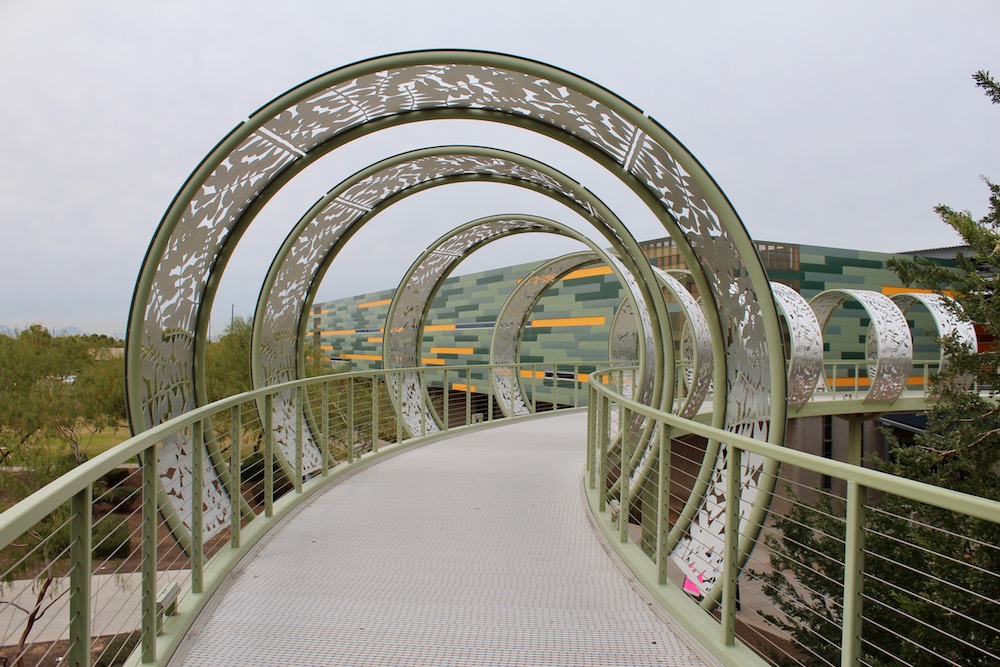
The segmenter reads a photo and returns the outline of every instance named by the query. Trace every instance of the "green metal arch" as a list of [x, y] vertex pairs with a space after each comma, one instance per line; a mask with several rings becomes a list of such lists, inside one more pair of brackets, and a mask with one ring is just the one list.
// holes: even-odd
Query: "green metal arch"
[[[435, 241], [414, 262], [404, 276], [395, 294], [386, 317], [383, 345], [383, 369], [390, 370], [419, 365], [419, 349], [413, 350], [413, 360], [405, 359], [395, 362], [394, 339], [400, 333], [397, 318], [405, 294], [404, 289], [409, 286], [426, 261], [439, 252], [440, 247], [466, 233], [472, 233], [496, 224], [515, 223], [519, 225], [479, 239], [450, 264], [444, 272], [436, 274], [425, 295], [421, 295], [422, 304], [414, 339], [418, 347], [422, 338], [431, 303], [447, 277], [471, 254], [492, 242], [511, 235], [529, 233], [548, 233], [570, 238], [588, 247], [594, 256], [605, 259], [623, 284], [627, 282], [626, 278], [608, 253], [584, 235], [567, 226], [550, 219], [532, 215], [518, 214], [508, 214], [483, 217], [458, 226]], [[436, 413], [430, 400], [426, 400], [422, 403], [431, 413], [425, 417], [433, 420], [437, 428], [443, 428], [440, 415]], [[643, 346], [639, 346], [640, 378], [645, 370], [647, 353]], [[411, 425], [406, 425], [413, 435], [420, 433]], [[396, 405], [397, 416], [403, 414], [402, 406]], [[495, 363], [491, 344], [491, 364]], [[426, 387], [421, 387], [420, 392], [426, 396]], [[416, 282], [422, 284], [426, 278], [420, 277]], [[493, 386], [496, 387], [496, 374], [493, 373]], [[391, 392], [393, 402], [397, 401], [395, 392]]]
[[[491, 174], [465, 173], [458, 170], [456, 174], [414, 183], [396, 191], [384, 193], [366, 213], [359, 215], [341, 231], [332, 246], [325, 250], [308, 284], [302, 289], [305, 297], [298, 312], [299, 326], [295, 340], [300, 344], [297, 354], [298, 374], [302, 373], [304, 350], [301, 345], [308, 325], [308, 314], [316, 292], [326, 272], [353, 235], [380, 212], [399, 200], [428, 188], [471, 180], [483, 180], [514, 185], [536, 191], [568, 206], [591, 223], [620, 254], [630, 272], [642, 265], [633, 259], [639, 255], [637, 244], [613, 212], [594, 195], [565, 174], [531, 158], [499, 149], [474, 146], [443, 146], [402, 153], [369, 166], [344, 180], [313, 205], [289, 233], [272, 263], [261, 291], [255, 316], [252, 350], [252, 367], [255, 387], [290, 378], [263, 370], [260, 355], [265, 346], [261, 331], [267, 318], [268, 305], [277, 290], [276, 281], [283, 265], [293, 262], [302, 265], [302, 255], [292, 256], [297, 242], [314, 250], [318, 245], [312, 237], [302, 240], [307, 232], [318, 233], [317, 217], [349, 193], [359, 184], [364, 184], [381, 175], [432, 158], [455, 164], [470, 156], [496, 162], [508, 162], [539, 176], [539, 182]], [[649, 346], [655, 352], [661, 349], [667, 357], [666, 364], [672, 364], [672, 348], [661, 343], [670, 337], [668, 320], [655, 317], [655, 308], [663, 308], [658, 292], [654, 294], [640, 281], [639, 290], [651, 318], [653, 339]], [[660, 397], [661, 379], [657, 373], [643, 394], [652, 405], [672, 400], [672, 396]], [[380, 192], [388, 187], [379, 181]], [[404, 171], [412, 180], [413, 174]]]
[[[269, 103], [227, 137], [201, 164], [175, 199], [153, 240], [137, 284], [130, 321], [126, 360], [130, 420], [136, 430], [145, 430], [152, 422], [193, 406], [198, 391], [195, 368], [207, 315], [199, 310], [216, 277], [202, 278], [203, 264], [214, 262], [227, 252], [225, 238], [191, 259], [192, 284], [157, 280], [160, 267], [169, 272], [171, 261], [184, 254], [181, 241], [190, 238], [190, 225], [179, 229], [182, 220], [191, 221], [206, 210], [199, 195], [211, 194], [211, 215], [226, 215], [227, 230], [238, 230], [241, 216], [273, 181], [319, 146], [357, 127], [401, 112], [357, 101], [348, 92], [374, 96], [390, 89], [404, 115], [432, 111], [436, 102], [427, 92], [396, 85], [403, 74], [419, 73], [421, 83], [443, 84], [449, 91], [440, 107], [475, 107], [467, 113], [514, 117], [531, 115], [534, 127], [546, 125], [564, 137], [587, 142], [617, 165], [616, 173], [636, 191], [643, 190], [692, 266], [701, 268], [699, 283], [706, 283], [720, 317], [716, 353], [728, 362], [717, 373], [716, 392], [726, 395], [726, 408], [716, 415], [731, 429], [776, 442], [782, 441], [785, 409], [784, 394], [783, 357], [767, 353], [768, 344], [780, 346], [778, 319], [762, 267], [736, 213], [704, 169], [668, 132], [627, 102], [591, 82], [548, 65], [505, 55], [466, 51], [430, 51], [399, 54], [358, 63], [315, 78]], [[324, 133], [286, 133], [282, 114], [293, 108], [291, 115], [301, 119], [312, 96], [324, 97], [324, 91], [334, 93], [321, 107], [346, 112]], [[767, 503], [755, 501], [744, 514], [748, 527], [743, 536], [753, 543]], [[467, 73], [486, 75], [511, 86], [483, 104], [481, 83]], [[233, 171], [248, 160], [258, 167], [248, 178]], [[761, 469], [761, 491], [768, 496], [773, 477]], [[526, 88], [540, 86], [544, 99], [530, 96]], [[640, 267], [642, 282], [654, 284]]]

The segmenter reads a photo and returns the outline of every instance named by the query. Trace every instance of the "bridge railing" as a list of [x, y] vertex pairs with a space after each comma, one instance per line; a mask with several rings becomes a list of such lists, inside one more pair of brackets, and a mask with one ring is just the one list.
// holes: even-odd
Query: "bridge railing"
[[[190, 624], [234, 566], [274, 523], [325, 484], [369, 462], [456, 429], [472, 428], [503, 418], [489, 384], [490, 366], [450, 366], [331, 375], [288, 383], [235, 396], [196, 409], [142, 433], [84, 463], [0, 514], [0, 665], [164, 664], [176, 649]], [[579, 407], [587, 402], [586, 382], [594, 364], [522, 364], [518, 368], [529, 404], [539, 411]], [[413, 436], [396, 417], [390, 393], [405, 373], [418, 373], [426, 390], [418, 399], [432, 404], [437, 425]], [[176, 487], [162, 488], [158, 467], [164, 443], [188, 442], [193, 466]], [[273, 406], [292, 391], [298, 398], [294, 424], [273, 422]], [[188, 499], [171, 521], [164, 510], [177, 495]], [[307, 453], [310, 445], [322, 452], [311, 470]], [[281, 451], [280, 442], [292, 442], [294, 451]], [[4, 470], [1, 475], [23, 474], [17, 470]]]
[[[588, 496], [603, 531], [638, 578], [698, 641], [726, 664], [835, 665], [931, 664], [956, 665], [1000, 665], [1000, 503], [755, 440], [649, 408], [621, 395], [616, 373], [597, 372], [589, 384]], [[749, 518], [741, 522], [738, 513], [749, 459], [781, 462], [769, 510], [756, 543], [745, 540]], [[671, 553], [685, 534], [697, 550], [722, 552], [721, 593], [716, 604], [690, 567]], [[692, 492], [719, 455], [725, 458], [724, 495], [691, 505]], [[711, 516], [724, 515], [724, 533], [707, 545], [687, 529]], [[860, 417], [850, 422], [851, 460], [860, 461]], [[647, 447], [652, 471], [639, 480], [636, 447]], [[634, 484], [616, 484], [621, 469], [630, 474]]]
[[[857, 396], [865, 393], [869, 390], [872, 379], [873, 363], [868, 361], [831, 361], [824, 361], [823, 368], [824, 372], [819, 391], [837, 395]], [[906, 390], [917, 391], [929, 391], [932, 379], [940, 370], [940, 361], [915, 361], [906, 382]]]

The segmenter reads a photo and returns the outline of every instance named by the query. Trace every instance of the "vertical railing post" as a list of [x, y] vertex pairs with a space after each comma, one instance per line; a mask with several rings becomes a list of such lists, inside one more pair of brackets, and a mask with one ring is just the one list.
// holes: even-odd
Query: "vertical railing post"
[[324, 477], [329, 475], [329, 462], [330, 452], [329, 448], [330, 438], [330, 383], [327, 381], [322, 384], [322, 403], [321, 444], [322, 474]]
[[372, 375], [370, 384], [372, 396], [371, 403], [372, 421], [371, 419], [372, 449], [373, 453], [379, 452], [379, 442], [378, 419], [379, 415], [378, 380], [377, 375]]
[[191, 507], [191, 536], [192, 540], [191, 559], [191, 592], [198, 595], [203, 592], [204, 546], [204, 478], [205, 467], [204, 454], [205, 447], [204, 428], [204, 421], [198, 420], [192, 426], [192, 438]]
[[426, 390], [426, 383], [425, 385], [426, 376], [420, 371], [417, 372], [418, 382], [418, 386], [422, 389], [419, 391], [420, 411], [421, 420], [420, 425], [420, 436], [422, 437], [426, 435], [427, 429], [427, 420], [428, 406], [426, 401], [429, 396]]
[[305, 407], [305, 390], [303, 386], [299, 386], [294, 389], [295, 403], [294, 409], [295, 421], [295, 458], [293, 487], [295, 493], [302, 493], [303, 463], [303, 426]]
[[403, 373], [396, 373], [397, 378], [396, 383], [398, 412], [396, 416], [397, 424], [397, 433], [396, 442], [400, 444], [403, 440], [404, 429], [403, 431], [403, 417], [404, 413], [403, 398]]
[[558, 410], [560, 394], [560, 377], [559, 364], [554, 364], [552, 374], [552, 411]]
[[656, 537], [655, 548], [658, 584], [663, 585], [667, 583], [668, 550], [667, 548], [670, 525], [669, 507], [670, 501], [671, 441], [671, 430], [666, 423], [661, 422], [659, 426], [657, 483], [658, 489], [656, 520]]
[[579, 377], [579, 364], [574, 364], [573, 369], [573, 407], [575, 408], [580, 407], [579, 396], [579, 390], [580, 386]]
[[[71, 543], [70, 558], [72, 565], [70, 574], [69, 605], [70, 620], [69, 629], [70, 644], [67, 662], [75, 667], [89, 667], [91, 650], [91, 583], [92, 561], [92, 505], [93, 487], [89, 483], [84, 488], [73, 496], [71, 503]], [[115, 515], [109, 515], [105, 520], [114, 520]]]
[[237, 404], [231, 408], [230, 458], [229, 491], [231, 510], [230, 542], [232, 548], [239, 548], [241, 536], [242, 506], [242, 476], [241, 439], [241, 405]]
[[347, 446], [348, 454], [347, 458], [349, 464], [355, 460], [355, 430], [354, 426], [355, 422], [354, 378], [348, 378], [348, 400], [347, 423]]
[[588, 408], [587, 415], [586, 464], [585, 469], [587, 473], [588, 481], [588, 488], [594, 489], [595, 469], [595, 461], [594, 452], [597, 440], [596, 427], [596, 414], [594, 410]]
[[443, 413], [444, 429], [447, 430], [450, 428], [450, 406], [449, 373], [447, 368], [443, 368]]
[[726, 467], [725, 527], [722, 578], [722, 599], [721, 620], [723, 645], [732, 646], [735, 642], [735, 621], [738, 578], [739, 546], [739, 522], [741, 467], [741, 451], [731, 444], [726, 444]]
[[492, 421], [493, 417], [493, 394], [492, 383], [487, 383], [486, 402], [486, 422]]
[[143, 663], [152, 663], [156, 660], [155, 641], [158, 623], [156, 598], [157, 594], [157, 525], [158, 517], [157, 498], [159, 477], [158, 472], [158, 444], [153, 444], [142, 453], [142, 489], [141, 604], [142, 609], [141, 634], [141, 658]]
[[531, 413], [537, 413], [538, 376], [540, 372], [544, 375], [544, 371], [539, 371], [537, 365], [534, 364], [532, 374], [532, 386], [531, 409]]
[[598, 497], [599, 511], [603, 512], [606, 508], [607, 498], [607, 450], [611, 439], [610, 412], [610, 399], [606, 396], [595, 392], [597, 403], [599, 426], [597, 460], [597, 477], [599, 493]]
[[864, 572], [865, 564], [865, 536], [864, 532], [866, 487], [848, 479], [847, 488], [844, 587], [841, 667], [855, 667], [861, 664], [862, 648]]
[[264, 493], [265, 507], [264, 516], [270, 518], [273, 514], [274, 490], [274, 473], [273, 469], [274, 457], [273, 406], [273, 394], [268, 393], [265, 397], [264, 436]]
[[622, 543], [628, 542], [628, 532], [630, 508], [630, 481], [631, 473], [629, 469], [632, 456], [630, 431], [629, 424], [631, 417], [631, 411], [624, 406], [621, 411], [622, 417], [622, 429], [620, 453], [619, 492], [619, 538]]
[[465, 373], [465, 382], [466, 404], [466, 411], [465, 424], [469, 426], [472, 422], [471, 411], [471, 368], [466, 366]]

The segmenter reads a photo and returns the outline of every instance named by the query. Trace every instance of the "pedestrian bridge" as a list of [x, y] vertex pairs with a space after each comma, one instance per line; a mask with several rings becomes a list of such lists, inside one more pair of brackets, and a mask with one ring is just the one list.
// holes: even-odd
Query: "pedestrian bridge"
[[[4, 589], [5, 657], [41, 664], [114, 664], [113, 657], [129, 664], [474, 664], [766, 664], [782, 658], [815, 665], [808, 649], [760, 614], [780, 614], [768, 592], [768, 576], [801, 577], [772, 567], [774, 541], [797, 501], [787, 491], [818, 493], [804, 481], [803, 471], [832, 476], [847, 489], [846, 503], [832, 492], [847, 530], [837, 542], [840, 562], [852, 563], [829, 605], [849, 608], [851, 591], [863, 589], [865, 553], [864, 493], [893, 494], [989, 520], [997, 519], [997, 504], [769, 444], [640, 405], [623, 394], [630, 370], [597, 372], [575, 396], [590, 409], [565, 403], [548, 412], [506, 417], [471, 392], [427, 393], [429, 413], [450, 416], [440, 429], [422, 434], [405, 431], [388, 396], [395, 384], [386, 371], [313, 378], [241, 395], [193, 410], [110, 450], [0, 515], [6, 574], [23, 582]], [[753, 549], [724, 553], [720, 587], [704, 586], [675, 552], [708, 504], [690, 501], [718, 458], [714, 442], [729, 448], [726, 465], [748, 467], [751, 456], [781, 462], [775, 492]], [[234, 504], [234, 520], [219, 532], [182, 548], [160, 506], [162, 497], [155, 461], [164, 443], [180, 436], [215, 445]], [[307, 421], [316, 425], [326, 466], [297, 482], [284, 476], [275, 431], [260, 421], [258, 408], [291, 389], [303, 398], [291, 466], [301, 466]], [[872, 409], [862, 395], [846, 392], [813, 399], [818, 411], [861, 416]], [[722, 538], [748, 531], [732, 511], [746, 484], [724, 484], [715, 502], [723, 509]], [[205, 480], [193, 474], [185, 491], [194, 499], [183, 525], [205, 525]], [[109, 525], [124, 525], [134, 536], [133, 554], [116, 553], [106, 542], [121, 539]], [[854, 637], [836, 615], [828, 620], [835, 652]], [[18, 649], [27, 618], [14, 607], [43, 610]], [[925, 403], [923, 391], [910, 391], [898, 400], [908, 410]], [[871, 605], [856, 603], [861, 638]], [[656, 460], [640, 484], [644, 448]], [[420, 369], [429, 388], [444, 369]], [[973, 617], [989, 623], [992, 599]], [[52, 573], [51, 592], [39, 595], [46, 573]], [[482, 368], [448, 368], [453, 378]], [[614, 484], [623, 468], [629, 484]], [[128, 466], [139, 455], [143, 467]]]
[[[949, 362], [946, 356], [915, 362], [907, 309], [924, 307], [942, 337], [973, 343], [972, 327], [945, 297], [835, 289], [807, 300], [767, 276], [739, 216], [704, 167], [663, 126], [617, 95], [567, 71], [512, 56], [468, 51], [426, 51], [387, 56], [349, 65], [301, 84], [263, 106], [213, 148], [172, 201], [150, 245], [133, 296], [125, 358], [130, 440], [75, 469], [0, 515], [2, 657], [12, 664], [330, 664], [873, 664], [991, 664], [1000, 659], [998, 608], [989, 561], [1000, 547], [961, 525], [993, 526], [1000, 517], [1000, 503], [888, 476], [862, 466], [861, 421], [881, 413], [925, 409], [930, 378]], [[435, 146], [380, 159], [336, 185], [291, 226], [262, 284], [250, 349], [253, 391], [209, 403], [205, 387], [209, 321], [218, 285], [237, 244], [260, 210], [296, 175], [352, 140], [396, 125], [444, 118], [503, 123], [559, 141], [613, 174], [649, 209], [675, 243], [698, 299], [672, 275], [652, 268], [625, 222], [575, 178], [529, 157], [490, 147]], [[380, 370], [307, 377], [305, 332], [322, 277], [358, 230], [395, 202], [428, 189], [473, 180], [529, 189], [561, 202], [591, 233], [526, 213], [507, 212], [459, 225], [415, 260], [388, 308]], [[493, 239], [521, 233], [560, 234], [587, 248], [546, 264], [514, 288], [493, 328], [489, 362], [474, 366], [427, 366], [420, 357], [429, 304], [457, 263]], [[521, 363], [520, 344], [528, 315], [547, 285], [584, 262], [606, 262], [626, 289], [603, 363]], [[846, 460], [832, 460], [783, 446], [795, 418], [839, 414], [849, 422]], [[846, 299], [864, 310], [862, 361], [823, 360], [824, 328]]]

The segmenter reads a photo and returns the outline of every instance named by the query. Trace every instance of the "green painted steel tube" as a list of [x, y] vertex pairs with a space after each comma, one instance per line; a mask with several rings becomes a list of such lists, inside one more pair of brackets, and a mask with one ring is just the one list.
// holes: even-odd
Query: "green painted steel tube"
[[91, 660], [91, 581], [93, 544], [92, 521], [92, 512], [93, 486], [89, 485], [73, 496], [71, 507], [70, 537], [71, 541], [70, 558], [72, 565], [69, 578], [69, 633], [70, 643], [67, 662], [75, 667], [89, 667]]
[[726, 456], [726, 493], [724, 561], [721, 576], [723, 589], [722, 594], [721, 624], [722, 642], [727, 646], [732, 646], [735, 642], [736, 603], [739, 568], [738, 538], [740, 533], [739, 518], [741, 470], [741, 451], [735, 447], [727, 447]]
[[[911, 500], [934, 505], [942, 509], [963, 514], [994, 523], [1000, 523], [1000, 502], [923, 483], [776, 445], [719, 429], [695, 420], [686, 420], [666, 412], [656, 410], [616, 394], [613, 390], [599, 384], [602, 371], [590, 375], [598, 394], [627, 406], [631, 410], [667, 424], [682, 433], [690, 433], [738, 447], [744, 452], [751, 452], [773, 460], [778, 464], [787, 464], [847, 481], [853, 481], [870, 489], [898, 495]], [[871, 405], [863, 405], [858, 401], [840, 401], [841, 414], [849, 414], [852, 409], [859, 414], [867, 413], [871, 409]]]
[[191, 486], [191, 536], [192, 540], [191, 559], [191, 588], [193, 593], [198, 594], [203, 591], [204, 545], [204, 498], [205, 492], [204, 473], [205, 469], [204, 452], [204, 422], [200, 420], [192, 424], [192, 463]]
[[303, 461], [303, 425], [305, 410], [305, 392], [303, 386], [298, 386], [295, 392], [296, 399], [294, 409], [295, 428], [294, 441], [295, 449], [293, 483], [294, 493], [302, 493]]
[[273, 516], [274, 496], [274, 448], [273, 415], [273, 394], [269, 393], [264, 396], [265, 412], [263, 421], [264, 425], [264, 453], [263, 451], [265, 516], [269, 517]]
[[[230, 409], [230, 460], [229, 491], [230, 497], [242, 496], [242, 468], [241, 445], [241, 432], [242, 414], [241, 407], [238, 403]], [[230, 533], [231, 548], [236, 548], [240, 547], [240, 533], [242, 521], [242, 503], [237, 503], [232, 506]]]
[[655, 557], [657, 569], [657, 580], [660, 585], [666, 585], [667, 581], [669, 552], [667, 546], [670, 529], [671, 455], [672, 451], [670, 433], [671, 429], [665, 424], [660, 423], [658, 431], [658, 464], [657, 468], [658, 506], [656, 521]]
[[322, 398], [321, 443], [322, 474], [324, 477], [329, 475], [330, 467], [330, 407], [330, 387], [329, 382], [322, 383]]
[[[143, 663], [153, 663], [156, 659], [156, 648], [155, 644], [158, 626], [157, 601], [157, 527], [159, 488], [157, 446], [155, 442], [143, 451], [142, 464], [142, 488], [141, 605], [141, 655]], [[123, 445], [114, 449], [128, 449]], [[108, 454], [115, 450], [109, 450]]]
[[864, 530], [866, 490], [863, 485], [849, 480], [847, 488], [845, 548], [843, 605], [842, 620], [841, 663], [842, 667], [857, 667], [861, 664], [862, 650], [863, 603], [865, 556], [865, 534]]

